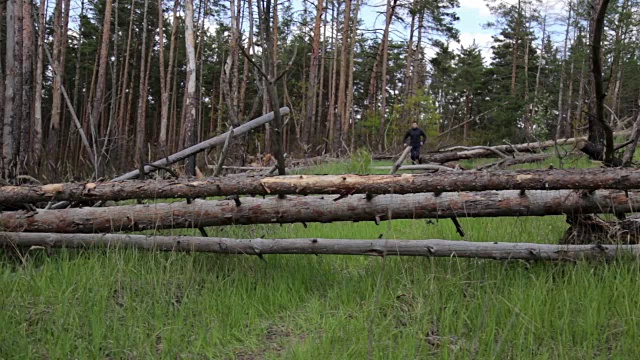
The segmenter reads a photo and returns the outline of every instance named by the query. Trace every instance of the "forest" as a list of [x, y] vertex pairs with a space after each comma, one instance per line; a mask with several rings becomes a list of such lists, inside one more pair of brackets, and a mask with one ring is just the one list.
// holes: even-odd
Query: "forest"
[[[496, 30], [486, 57], [477, 43], [459, 46], [455, 0], [391, 0], [379, 3], [360, 0], [303, 2], [279, 0], [215, 0], [162, 2], [145, 0], [65, 0], [41, 1], [9, 0], [0, 5], [0, 48], [6, 49], [0, 64], [2, 71], [0, 113], [2, 117], [3, 173], [51, 179], [83, 179], [90, 175], [114, 175], [195, 144], [283, 105], [292, 110], [281, 122], [266, 124], [235, 141], [234, 162], [244, 166], [259, 154], [275, 154], [274, 145], [297, 159], [319, 155], [346, 156], [363, 147], [375, 153], [398, 153], [402, 135], [414, 119], [427, 131], [431, 150], [453, 145], [516, 143], [569, 137], [588, 134], [593, 89], [589, 58], [591, 1], [569, 0], [554, 8], [541, 0], [492, 1], [488, 4], [495, 20], [483, 25]], [[604, 84], [607, 95], [604, 115], [615, 129], [630, 128], [637, 112], [640, 89], [638, 54], [638, 2], [632, 0], [612, 1], [606, 14], [602, 43]], [[201, 154], [197, 160], [200, 170], [215, 159]], [[362, 18], [363, 9], [380, 19], [376, 25]]]
[[637, 358], [639, 346], [640, 287], [636, 286], [640, 265], [640, 153], [640, 1], [634, 0], [41, 0], [5, 0], [0, 3], [0, 346], [0, 358], [211, 359], [352, 359], [471, 358], [476, 359]]

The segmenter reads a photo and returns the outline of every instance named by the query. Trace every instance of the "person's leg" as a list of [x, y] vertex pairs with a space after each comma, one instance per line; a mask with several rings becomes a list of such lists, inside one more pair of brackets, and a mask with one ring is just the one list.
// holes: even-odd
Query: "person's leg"
[[412, 162], [414, 162], [418, 160], [419, 156], [419, 147], [413, 146], [411, 149], [411, 158]]
[[416, 158], [419, 164], [422, 164], [422, 160], [420, 156], [420, 154], [421, 146], [417, 146], [416, 151]]

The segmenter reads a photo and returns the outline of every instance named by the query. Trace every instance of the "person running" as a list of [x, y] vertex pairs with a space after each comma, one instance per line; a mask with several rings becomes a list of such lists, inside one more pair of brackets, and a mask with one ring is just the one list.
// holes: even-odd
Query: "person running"
[[422, 145], [423, 145], [427, 138], [426, 134], [423, 130], [418, 127], [418, 124], [415, 120], [412, 124], [412, 128], [408, 131], [404, 137], [404, 146], [407, 146], [407, 139], [410, 138], [409, 146], [411, 146], [411, 160], [414, 165], [417, 161], [421, 164], [420, 155], [420, 149]]

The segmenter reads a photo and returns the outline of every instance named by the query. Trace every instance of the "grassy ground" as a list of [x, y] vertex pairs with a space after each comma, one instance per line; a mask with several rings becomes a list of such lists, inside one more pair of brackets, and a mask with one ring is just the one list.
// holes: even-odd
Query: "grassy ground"
[[[96, 359], [100, 358], [127, 359], [165, 358], [170, 359], [258, 359], [267, 358], [310, 359], [343, 359], [476, 358], [551, 359], [624, 358], [635, 359], [640, 352], [640, 289], [637, 285], [640, 264], [630, 261], [566, 264], [454, 259], [341, 257], [337, 256], [266, 256], [264, 261], [256, 257], [207, 254], [161, 253], [121, 249], [84, 251], [59, 251], [48, 257], [43, 253], [33, 252], [24, 265], [4, 259], [0, 263], [0, 358]], [[370, 223], [310, 224], [307, 229], [300, 225], [266, 225], [209, 229], [211, 236], [248, 237], [274, 237], [385, 238], [410, 239], [431, 238], [460, 239], [450, 221], [401, 220], [377, 225]], [[469, 240], [481, 241], [557, 242], [566, 227], [563, 217], [534, 218], [461, 219]], [[356, 162], [314, 168], [315, 173], [362, 172], [364, 168]], [[590, 167], [587, 160], [575, 160], [564, 167]]]

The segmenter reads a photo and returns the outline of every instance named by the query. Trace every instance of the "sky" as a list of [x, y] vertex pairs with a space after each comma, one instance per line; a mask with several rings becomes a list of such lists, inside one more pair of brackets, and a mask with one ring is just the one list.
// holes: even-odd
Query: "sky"
[[[486, 62], [490, 61], [491, 53], [492, 36], [497, 33], [495, 29], [488, 29], [483, 27], [485, 23], [495, 20], [484, 0], [459, 0], [460, 5], [456, 12], [460, 20], [455, 24], [460, 34], [458, 44], [452, 44], [452, 48], [459, 49], [460, 45], [467, 47], [473, 44], [474, 40], [479, 47]], [[384, 15], [376, 14], [383, 11], [387, 0], [369, 0], [368, 5], [363, 8], [361, 17], [364, 21], [367, 27], [374, 27], [380, 29], [384, 28]], [[565, 11], [565, 1], [561, 0], [543, 0], [543, 7], [547, 7], [551, 13], [557, 16], [561, 14]], [[407, 30], [400, 27], [395, 27], [395, 37], [407, 39], [408, 37]], [[562, 26], [556, 25], [551, 25], [550, 30], [552, 36], [560, 34], [562, 30]], [[426, 53], [427, 57], [431, 57], [434, 53], [433, 49], [426, 49]], [[517, 3], [517, 0], [502, 0], [508, 3]]]

